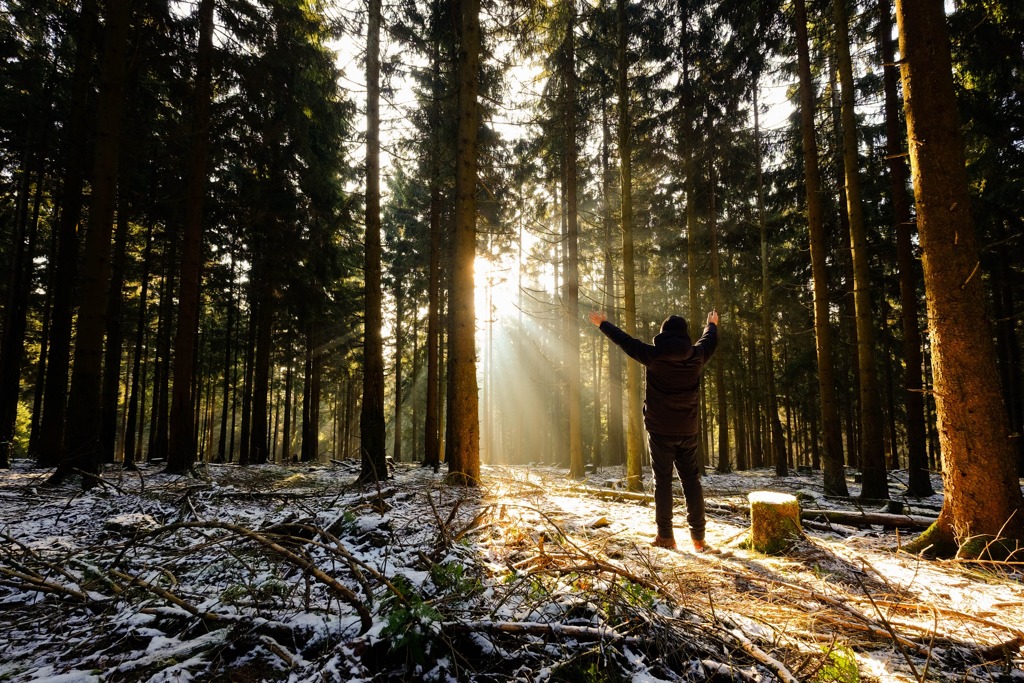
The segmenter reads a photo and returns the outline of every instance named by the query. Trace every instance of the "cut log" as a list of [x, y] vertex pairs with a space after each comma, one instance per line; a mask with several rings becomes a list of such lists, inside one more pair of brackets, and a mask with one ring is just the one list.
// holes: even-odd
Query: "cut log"
[[764, 554], [777, 554], [787, 549], [796, 540], [803, 536], [800, 521], [800, 512], [799, 503], [795, 497], [789, 494], [766, 491], [755, 491], [747, 495], [750, 505], [751, 521], [750, 548]]
[[936, 517], [884, 513], [880, 512], [869, 512], [834, 510], [808, 509], [801, 512], [801, 518], [807, 520], [824, 519], [830, 522], [855, 526], [878, 525], [894, 528], [925, 529], [936, 521]]

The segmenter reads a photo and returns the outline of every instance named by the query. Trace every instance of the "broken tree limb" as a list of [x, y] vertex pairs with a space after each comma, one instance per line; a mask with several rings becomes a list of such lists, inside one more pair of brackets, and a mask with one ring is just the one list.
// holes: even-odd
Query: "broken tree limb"
[[359, 616], [361, 624], [361, 633], [368, 631], [372, 625], [372, 618], [364, 602], [351, 590], [326, 573], [308, 558], [284, 547], [270, 537], [239, 525], [233, 524], [207, 521], [205, 522], [177, 523], [168, 525], [158, 529], [141, 534], [137, 538], [145, 536], [155, 536], [181, 529], [207, 529], [227, 531], [244, 537], [273, 552], [287, 561], [312, 575], [340, 598], [351, 606]]
[[524, 622], [499, 622], [480, 620], [467, 622], [455, 621], [441, 623], [442, 632], [476, 633], [480, 632], [514, 634], [512, 635], [562, 636], [589, 641], [600, 641], [618, 643], [640, 643], [639, 638], [624, 635], [607, 626], [581, 626], [558, 623]]
[[737, 628], [731, 629], [723, 629], [725, 633], [737, 642], [741, 649], [758, 662], [763, 665], [773, 670], [778, 679], [786, 683], [800, 683], [782, 662], [767, 653], [756, 645]]

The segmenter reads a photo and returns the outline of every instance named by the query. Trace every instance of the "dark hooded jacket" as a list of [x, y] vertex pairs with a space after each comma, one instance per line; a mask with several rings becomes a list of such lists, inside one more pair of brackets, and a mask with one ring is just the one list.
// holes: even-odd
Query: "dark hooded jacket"
[[685, 321], [673, 315], [663, 323], [663, 331], [655, 337], [653, 346], [634, 338], [608, 321], [601, 322], [600, 329], [629, 356], [646, 367], [646, 391], [644, 407], [644, 424], [649, 433], [665, 436], [692, 435], [699, 433], [699, 409], [698, 390], [702, 367], [711, 357], [718, 343], [717, 325], [708, 323], [696, 345], [691, 342]]

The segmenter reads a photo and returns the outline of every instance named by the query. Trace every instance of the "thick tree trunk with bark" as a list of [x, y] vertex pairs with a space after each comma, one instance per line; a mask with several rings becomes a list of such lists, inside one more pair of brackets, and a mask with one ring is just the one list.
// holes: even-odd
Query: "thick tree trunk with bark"
[[453, 256], [450, 292], [451, 335], [449, 345], [449, 378], [448, 415], [450, 436], [446, 444], [446, 454], [449, 466], [448, 481], [474, 487], [480, 483], [480, 433], [475, 349], [474, 272], [476, 231], [477, 141], [479, 118], [478, 88], [481, 41], [480, 0], [459, 0], [460, 39], [458, 57], [458, 113]]
[[203, 209], [207, 176], [207, 162], [209, 143], [210, 109], [212, 98], [212, 64], [215, 0], [202, 0], [199, 7], [199, 34], [194, 96], [192, 136], [186, 185], [185, 212], [176, 334], [174, 345], [174, 381], [171, 399], [167, 472], [182, 473], [191, 469], [196, 459], [196, 444], [193, 439], [194, 428], [192, 410], [194, 399], [191, 381], [195, 365], [194, 351], [199, 322], [202, 241], [203, 237]]
[[[630, 91], [628, 85], [628, 32], [626, 9], [626, 0], [617, 0], [618, 60], [617, 70], [618, 124], [618, 136], [620, 164], [621, 219], [623, 246], [624, 289], [624, 330], [633, 336], [637, 336], [632, 193], [632, 140], [630, 104]], [[628, 490], [642, 489], [642, 463], [644, 454], [640, 366], [634, 362], [627, 362], [627, 448], [626, 477]]]
[[[103, 351], [107, 297], [111, 268], [111, 241], [115, 211], [123, 102], [125, 58], [131, 4], [126, 0], [110, 0], [107, 4], [106, 38], [102, 71], [92, 195], [82, 274], [82, 285], [75, 337], [75, 359], [71, 381], [61, 460], [52, 480], [58, 483], [77, 469], [96, 476], [100, 471], [99, 436]], [[90, 487], [97, 483], [93, 477], [83, 477], [83, 486]]]
[[[424, 465], [438, 471], [441, 457], [440, 430], [440, 373], [439, 354], [441, 327], [440, 304], [441, 280], [441, 223], [440, 148], [439, 128], [440, 124], [441, 72], [439, 38], [435, 36], [432, 45], [432, 99], [430, 107], [431, 137], [430, 193], [429, 216], [429, 254], [427, 328], [427, 370], [424, 425]], [[434, 26], [439, 19], [440, 3], [436, 1], [433, 5]]]
[[360, 418], [362, 460], [359, 482], [372, 482], [387, 479], [385, 430], [383, 342], [381, 335], [382, 319], [380, 189], [380, 137], [379, 133], [380, 119], [380, 44], [381, 0], [369, 0], [369, 11], [367, 35], [367, 109], [365, 244], [364, 277], [364, 332], [363, 355], [364, 376], [362, 408]]
[[77, 52], [71, 87], [70, 113], [63, 142], [66, 154], [63, 182], [59, 198], [58, 243], [51, 323], [48, 338], [48, 363], [45, 379], [43, 413], [35, 455], [40, 466], [49, 467], [57, 465], [62, 453], [68, 395], [68, 384], [73, 316], [73, 300], [75, 294], [79, 247], [78, 230], [81, 213], [87, 152], [88, 105], [98, 12], [96, 0], [83, 0], [76, 35]]
[[252, 367], [251, 428], [247, 462], [251, 464], [262, 464], [267, 462], [269, 452], [269, 401], [272, 335], [275, 304], [274, 290], [268, 264], [264, 264], [257, 304], [254, 314], [256, 319], [255, 344]]
[[1024, 541], [1024, 507], [1006, 410], [1000, 391], [990, 324], [988, 320], [969, 194], [963, 145], [953, 83], [948, 32], [943, 3], [937, 0], [897, 0], [896, 7], [905, 109], [925, 282], [939, 435], [943, 457], [944, 504], [938, 522], [914, 544], [920, 549], [930, 543], [939, 554], [975, 535], [1001, 535]]
[[814, 102], [807, 35], [807, 20], [804, 0], [794, 0], [800, 88], [801, 129], [804, 163], [806, 200], [810, 239], [814, 297], [814, 322], [818, 367], [818, 376], [825, 447], [824, 466], [824, 485], [827, 493], [835, 495], [848, 495], [843, 466], [843, 452], [838, 409], [835, 394], [835, 376], [832, 355], [832, 337], [829, 318], [828, 283], [823, 203], [821, 193], [817, 145], [814, 135]]

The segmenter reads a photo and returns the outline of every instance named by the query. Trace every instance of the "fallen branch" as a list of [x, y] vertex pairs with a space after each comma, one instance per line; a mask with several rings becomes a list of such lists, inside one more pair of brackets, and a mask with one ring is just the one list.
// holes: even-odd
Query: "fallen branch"
[[362, 600], [351, 590], [326, 573], [308, 559], [286, 548], [264, 535], [247, 528], [234, 524], [206, 521], [208, 522], [186, 522], [173, 524], [142, 534], [142, 536], [155, 536], [181, 529], [210, 529], [227, 531], [243, 536], [272, 551], [301, 569], [310, 573], [356, 611], [360, 618], [361, 626], [360, 634], [364, 633], [372, 627], [372, 617]]
[[815, 509], [801, 510], [801, 519], [815, 520], [821, 518], [837, 523], [849, 525], [879, 525], [896, 528], [924, 529], [930, 526], [936, 519], [928, 516], [895, 514], [876, 512], [869, 512]]
[[196, 607], [175, 594], [151, 583], [139, 577], [134, 576], [112, 569], [109, 573], [129, 585], [137, 586], [149, 592], [154, 594], [172, 604], [207, 622], [216, 623], [231, 621], [215, 613], [200, 610]]
[[[773, 578], [762, 577], [752, 573], [744, 573], [732, 571], [732, 574], [751, 582], [759, 582], [782, 587], [804, 594], [812, 599], [826, 604], [833, 608], [854, 618], [864, 624], [861, 628], [879, 637], [892, 640], [912, 650], [920, 656], [927, 656], [930, 651], [928, 647], [894, 633], [890, 633], [886, 628], [858, 610], [853, 608], [844, 602], [828, 596], [816, 590]], [[852, 626], [849, 622], [845, 622], [826, 615], [816, 615], [820, 618], [825, 618], [835, 622]]]
[[933, 605], [928, 605], [910, 604], [887, 601], [874, 601], [877, 605], [904, 610], [912, 610], [917, 611], [926, 610], [933, 610], [946, 616], [953, 616], [971, 621], [997, 629], [1007, 631], [1020, 639], [1024, 640], [1024, 630], [1019, 629], [1012, 626], [994, 621], [957, 610]]
[[467, 622], [455, 621], [441, 623], [442, 632], [473, 633], [483, 632], [490, 633], [501, 633], [517, 635], [562, 636], [588, 641], [635, 644], [640, 642], [639, 638], [618, 633], [614, 628], [602, 625], [594, 627], [569, 625], [558, 623], [524, 622], [497, 622], [480, 620]]
[[773, 670], [778, 678], [785, 683], [800, 683], [787, 668], [784, 664], [767, 653], [762, 650], [751, 641], [738, 629], [726, 629], [725, 632], [735, 640], [744, 652], [763, 665]]

